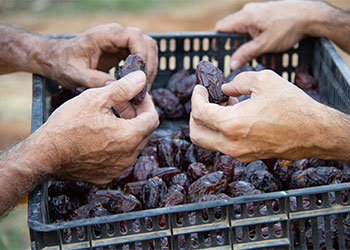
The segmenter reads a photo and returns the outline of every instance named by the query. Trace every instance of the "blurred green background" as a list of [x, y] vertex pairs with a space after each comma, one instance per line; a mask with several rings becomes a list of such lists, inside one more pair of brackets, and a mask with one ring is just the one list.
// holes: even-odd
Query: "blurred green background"
[[[216, 21], [223, 17], [240, 9], [248, 2], [254, 2], [249, 0], [127, 0], [0, 0], [0, 22], [17, 26], [40, 33], [77, 33], [82, 32], [94, 26], [106, 23], [116, 22], [126, 26], [135, 26], [146, 32], [168, 32], [213, 30]], [[9, 147], [12, 143], [29, 135], [30, 131], [32, 94], [31, 74], [22, 72], [0, 76], [0, 150]], [[29, 233], [27, 225], [27, 208], [26, 201], [22, 201], [25, 203], [18, 206], [0, 219], [0, 249], [30, 249]], [[341, 8], [350, 10], [350, 0], [329, 0], [329, 2]], [[344, 52], [339, 51], [349, 65], [350, 59]]]

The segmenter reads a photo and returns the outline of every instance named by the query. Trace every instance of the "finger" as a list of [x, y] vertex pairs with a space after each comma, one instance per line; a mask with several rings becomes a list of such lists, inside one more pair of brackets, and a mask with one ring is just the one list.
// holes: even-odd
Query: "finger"
[[83, 70], [77, 73], [76, 76], [78, 76], [74, 79], [79, 83], [84, 84], [82, 85], [89, 88], [94, 87], [100, 87], [104, 86], [107, 82], [111, 81], [115, 81], [115, 78], [111, 75], [98, 70], [86, 69], [88, 70]]
[[256, 88], [257, 80], [258, 82], [257, 75], [260, 72], [243, 72], [239, 74], [229, 83], [223, 85], [222, 88], [223, 93], [229, 96], [237, 97], [241, 95], [250, 95], [254, 92], [257, 92]]
[[219, 151], [218, 145], [223, 142], [223, 138], [222, 134], [218, 132], [200, 125], [196, 123], [194, 119], [190, 115], [190, 120], [189, 124], [190, 128], [190, 138], [193, 144], [197, 145], [204, 148], [209, 149], [207, 150]]
[[130, 102], [124, 102], [114, 105], [113, 107], [117, 112], [120, 116], [121, 118], [126, 119], [131, 119], [136, 117], [136, 113], [135, 108]]
[[114, 82], [109, 85], [104, 87], [100, 90], [106, 94], [106, 105], [108, 109], [118, 104], [129, 101], [139, 93], [143, 88], [146, 83], [146, 78], [145, 74], [141, 71], [136, 71], [127, 75], [119, 80]]
[[215, 27], [215, 31], [220, 32], [231, 32], [244, 33], [248, 33], [248, 27], [250, 19], [245, 12], [241, 11], [240, 11], [233, 14], [227, 16], [223, 18], [217, 22]]
[[201, 85], [197, 85], [194, 89], [192, 96], [192, 103], [191, 101], [192, 109], [191, 116], [197, 123], [217, 131], [220, 129], [218, 124], [222, 117], [226, 117], [225, 107], [215, 104], [209, 103], [208, 98], [208, 93], [206, 89]]
[[229, 99], [227, 103], [227, 106], [232, 106], [240, 102], [239, 101], [237, 98], [233, 97], [229, 97]]
[[234, 70], [244, 65], [253, 59], [259, 56], [265, 52], [264, 48], [263, 48], [265, 36], [263, 32], [262, 34], [258, 36], [252, 40], [243, 44], [234, 52], [231, 58], [230, 66], [232, 70]]
[[148, 49], [148, 55], [146, 64], [147, 66], [147, 76], [149, 85], [148, 87], [148, 91], [150, 90], [151, 86], [155, 79], [157, 73], [158, 63], [158, 49], [157, 44], [154, 39], [153, 39], [150, 37], [145, 35], [145, 39]]
[[148, 93], [147, 93], [144, 100], [138, 105], [134, 107], [136, 107], [136, 112], [137, 116], [134, 118], [129, 120], [123, 121], [127, 124], [126, 126], [130, 129], [132, 129], [134, 134], [140, 136], [143, 138], [150, 135], [158, 126], [159, 124], [159, 118], [152, 101]]

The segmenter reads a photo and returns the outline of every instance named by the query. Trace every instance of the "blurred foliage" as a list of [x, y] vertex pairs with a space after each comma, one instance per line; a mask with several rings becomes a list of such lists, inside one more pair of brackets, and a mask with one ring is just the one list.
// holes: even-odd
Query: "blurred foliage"
[[71, 14], [84, 12], [109, 11], [113, 12], [130, 11], [141, 11], [167, 8], [191, 1], [189, 0], [0, 0], [0, 13], [16, 11], [45, 12], [49, 14]]

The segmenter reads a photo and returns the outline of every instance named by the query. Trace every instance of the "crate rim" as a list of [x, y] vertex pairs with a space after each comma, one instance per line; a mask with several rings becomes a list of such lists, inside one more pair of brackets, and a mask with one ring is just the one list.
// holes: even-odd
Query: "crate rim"
[[[296, 196], [309, 195], [330, 192], [335, 192], [350, 189], [350, 183], [341, 183], [339, 184], [335, 184], [312, 187], [299, 189], [295, 189], [254, 195], [237, 197], [222, 200], [193, 203], [170, 207], [144, 210], [134, 212], [118, 214], [93, 218], [62, 222], [46, 224], [35, 221], [28, 218], [28, 225], [30, 229], [41, 232], [46, 232], [81, 226], [87, 226], [97, 224], [101, 224], [117, 222], [125, 220], [129, 220], [166, 214], [170, 214], [195, 211], [207, 208], [212, 208], [222, 206], [228, 206], [250, 202], [258, 202], [264, 200], [269, 200], [293, 197]], [[279, 213], [277, 210], [276, 215]]]

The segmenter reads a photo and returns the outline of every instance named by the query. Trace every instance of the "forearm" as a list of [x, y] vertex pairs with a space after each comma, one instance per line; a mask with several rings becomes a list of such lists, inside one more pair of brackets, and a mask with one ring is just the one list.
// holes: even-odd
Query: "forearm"
[[313, 138], [315, 141], [315, 145], [313, 155], [320, 158], [333, 159], [346, 161], [350, 161], [350, 116], [344, 113], [338, 111], [334, 109], [320, 104], [319, 115], [320, 113], [319, 120], [315, 122], [317, 123], [314, 128], [314, 134]]
[[314, 13], [310, 15], [311, 20], [309, 24], [304, 26], [306, 29], [306, 35], [317, 37], [325, 37], [329, 39], [335, 43], [344, 50], [350, 54], [350, 11], [341, 10], [325, 3], [320, 3], [320, 6], [310, 13]]
[[54, 167], [57, 163], [56, 162], [55, 148], [53, 143], [48, 143], [48, 141], [40, 135], [35, 133], [23, 141], [16, 144], [7, 150], [0, 153], [0, 215], [10, 208], [15, 205], [17, 201], [21, 198], [29, 191], [33, 189], [38, 185], [46, 180], [53, 174]]
[[37, 34], [25, 30], [2, 24], [0, 24], [0, 74], [11, 73], [11, 72], [20, 71], [30, 72], [43, 75], [48, 77], [47, 72], [54, 67], [50, 60], [46, 52], [55, 45], [59, 41], [56, 39], [50, 39], [44, 38]]

